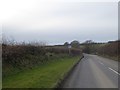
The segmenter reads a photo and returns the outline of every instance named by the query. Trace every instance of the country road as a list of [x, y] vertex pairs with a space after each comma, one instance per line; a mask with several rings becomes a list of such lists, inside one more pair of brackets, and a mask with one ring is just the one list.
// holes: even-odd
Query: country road
[[118, 77], [120, 74], [118, 72], [118, 62], [116, 61], [110, 60], [96, 55], [84, 54], [84, 57], [80, 62], [75, 68], [72, 73], [65, 81], [62, 86], [64, 88], [118, 88]]

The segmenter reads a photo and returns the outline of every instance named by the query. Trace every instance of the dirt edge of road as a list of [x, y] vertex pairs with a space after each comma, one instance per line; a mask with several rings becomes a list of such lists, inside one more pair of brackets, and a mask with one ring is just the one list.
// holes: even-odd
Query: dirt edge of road
[[79, 61], [73, 65], [73, 66], [63, 77], [63, 78], [58, 81], [54, 88], [57, 89], [58, 88], [62, 88], [62, 87], [64, 83], [74, 70], [81, 60], [83, 57], [84, 59], [84, 55], [81, 56]]

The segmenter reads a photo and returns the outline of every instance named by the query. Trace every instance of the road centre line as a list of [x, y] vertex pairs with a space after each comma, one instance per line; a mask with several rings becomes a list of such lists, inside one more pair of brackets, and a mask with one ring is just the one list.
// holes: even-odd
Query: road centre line
[[108, 67], [110, 70], [119, 75], [120, 75], [120, 73], [119, 73], [113, 69], [109, 67]]
[[99, 61], [100, 64], [105, 65], [103, 63]]
[[100, 64], [105, 65], [103, 63]]
[[[119, 73], [113, 69], [109, 67], [107, 68], [109, 69], [115, 73], [119, 75], [120, 75], [120, 73]], [[103, 63], [99, 61], [100, 64], [105, 65]]]

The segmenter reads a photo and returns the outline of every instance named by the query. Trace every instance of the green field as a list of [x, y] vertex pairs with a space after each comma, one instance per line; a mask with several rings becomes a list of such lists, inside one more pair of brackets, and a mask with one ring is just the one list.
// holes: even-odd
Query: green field
[[55, 86], [59, 80], [63, 78], [64, 74], [68, 72], [71, 68], [71, 67], [81, 58], [77, 56], [78, 57], [66, 57], [57, 59], [41, 65], [33, 68], [34, 69], [29, 70], [25, 70], [20, 72], [16, 74], [11, 75], [3, 78], [3, 88], [51, 88], [55, 87]]

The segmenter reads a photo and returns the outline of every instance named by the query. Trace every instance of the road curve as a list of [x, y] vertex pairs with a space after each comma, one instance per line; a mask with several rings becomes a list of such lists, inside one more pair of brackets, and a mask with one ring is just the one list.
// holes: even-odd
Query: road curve
[[110, 60], [96, 55], [84, 54], [84, 57], [76, 67], [72, 73], [65, 81], [62, 86], [62, 88], [118, 88], [118, 77], [120, 74], [118, 72], [118, 62], [116, 61]]

